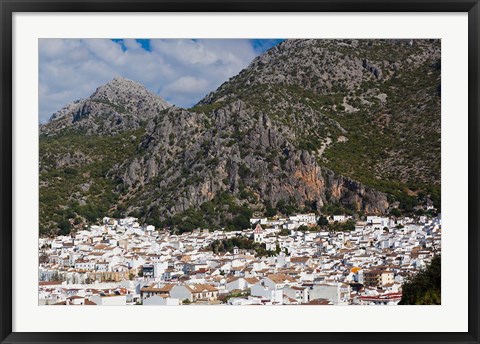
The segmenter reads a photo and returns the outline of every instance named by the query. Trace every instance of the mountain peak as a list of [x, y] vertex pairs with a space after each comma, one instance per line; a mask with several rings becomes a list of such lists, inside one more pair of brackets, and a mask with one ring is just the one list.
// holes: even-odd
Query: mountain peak
[[98, 88], [107, 87], [116, 87], [123, 86], [140, 87], [146, 89], [146, 87], [142, 84], [138, 82], [128, 78], [118, 75], [114, 77], [114, 78]]
[[152, 118], [156, 116], [162, 111], [172, 106], [159, 96], [151, 92], [142, 84], [136, 81], [120, 76], [116, 76], [112, 80], [97, 88], [88, 98], [75, 101], [67, 105], [52, 115], [48, 124], [40, 126], [40, 131], [44, 133], [57, 132], [66, 128], [75, 127], [86, 129], [90, 132], [106, 131], [113, 133], [128, 128], [139, 126], [141, 122]]
[[159, 96], [151, 92], [142, 84], [136, 81], [120, 76], [116, 76], [112, 80], [97, 88], [95, 92], [90, 97], [91, 100], [102, 100], [111, 102], [115, 104], [132, 104], [140, 102], [154, 102], [156, 106], [162, 110], [172, 106]]

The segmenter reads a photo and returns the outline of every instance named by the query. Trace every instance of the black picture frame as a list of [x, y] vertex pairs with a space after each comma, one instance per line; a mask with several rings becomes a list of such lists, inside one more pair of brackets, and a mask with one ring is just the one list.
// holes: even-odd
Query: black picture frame
[[[302, 0], [298, 1], [242, 0], [221, 1], [217, 0], [144, 0], [138, 1], [122, 0], [118, 1], [104, 0], [100, 1], [88, 0], [69, 1], [65, 0], [0, 0], [1, 19], [0, 62], [0, 101], [1, 105], [0, 124], [1, 135], [0, 144], [0, 291], [0, 339], [2, 343], [72, 342], [111, 343], [115, 342], [128, 343], [164, 343], [225, 342], [248, 343], [288, 342], [349, 343], [361, 342], [402, 343], [479, 343], [479, 250], [480, 244], [478, 232], [480, 215], [478, 198], [480, 193], [479, 182], [479, 100], [479, 27], [480, 5], [478, 0], [455, 1], [451, 0], [396, 0], [392, 1], [380, 0]], [[12, 213], [12, 153], [12, 17], [15, 12], [185, 12], [195, 12], [417, 12], [468, 12], [468, 156], [469, 160], [468, 181], [469, 240], [468, 247], [468, 332], [454, 333], [408, 333], [404, 332], [332, 333], [320, 333], [310, 332], [299, 335], [295, 333], [181, 333], [118, 333], [26, 333], [12, 332], [12, 236], [13, 232]]]

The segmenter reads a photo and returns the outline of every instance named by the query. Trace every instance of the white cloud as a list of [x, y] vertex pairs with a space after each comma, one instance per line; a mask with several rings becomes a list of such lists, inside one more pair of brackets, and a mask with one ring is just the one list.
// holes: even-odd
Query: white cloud
[[173, 93], [184, 92], [188, 94], [195, 94], [199, 92], [203, 92], [209, 85], [208, 81], [203, 79], [199, 79], [195, 77], [191, 76], [183, 76], [164, 87], [162, 91], [167, 94], [171, 94]]
[[145, 50], [139, 42], [130, 39], [117, 42], [106, 39], [41, 39], [39, 45], [39, 77], [40, 87], [39, 92], [40, 100], [39, 119], [42, 123], [47, 121], [51, 114], [65, 105], [77, 99], [88, 97], [99, 86], [120, 75], [145, 84], [148, 89], [157, 93], [173, 104], [185, 107], [191, 106], [248, 65], [257, 54], [249, 40], [225, 40], [221, 39], [199, 40], [150, 40], [150, 51]]

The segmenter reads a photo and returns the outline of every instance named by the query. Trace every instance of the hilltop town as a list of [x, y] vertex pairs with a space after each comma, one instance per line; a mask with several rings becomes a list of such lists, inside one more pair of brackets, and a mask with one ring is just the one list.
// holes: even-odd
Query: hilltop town
[[335, 215], [325, 218], [327, 226], [318, 226], [320, 218], [313, 213], [272, 218], [260, 217], [250, 218], [250, 228], [240, 231], [198, 229], [182, 233], [158, 229], [151, 225], [141, 225], [135, 217], [116, 219], [105, 217], [100, 225], [91, 225], [68, 235], [39, 239], [39, 304], [44, 305], [397, 305], [402, 296], [402, 285], [405, 280], [427, 266], [434, 256], [441, 252], [441, 216], [393, 217], [366, 216], [361, 220], [345, 215]]

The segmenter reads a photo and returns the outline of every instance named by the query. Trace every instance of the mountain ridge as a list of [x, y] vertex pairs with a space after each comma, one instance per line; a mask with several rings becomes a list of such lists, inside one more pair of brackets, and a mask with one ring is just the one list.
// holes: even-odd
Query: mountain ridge
[[[440, 131], [439, 98], [436, 94], [440, 78], [438, 41], [418, 40], [398, 40], [381, 42], [374, 40], [287, 40], [253, 60], [249, 66], [189, 109], [165, 105], [154, 95], [145, 102], [135, 101], [135, 92], [122, 98], [115, 94], [116, 81], [100, 87], [87, 99], [60, 110], [60, 116], [41, 127], [41, 212], [45, 217], [41, 229], [44, 233], [55, 230], [57, 224], [66, 217], [72, 222], [93, 221], [100, 216], [133, 214], [157, 226], [180, 227], [185, 230], [203, 226], [225, 226], [235, 228], [249, 225], [248, 218], [254, 211], [268, 214], [304, 211], [386, 213], [396, 208], [409, 212], [423, 204], [439, 203], [439, 140], [425, 145], [418, 133], [435, 138]], [[434, 109], [422, 112], [429, 120], [428, 128], [409, 107], [419, 99]], [[417, 154], [422, 166], [407, 160], [409, 145], [422, 146], [424, 152]], [[394, 90], [404, 84], [407, 77], [412, 86], [405, 85], [403, 103], [397, 102]], [[103, 148], [85, 147], [83, 133]], [[50, 200], [55, 192], [67, 206], [60, 207]], [[397, 129], [410, 121], [420, 125], [419, 131], [409, 125], [407, 129]], [[398, 141], [406, 131], [409, 142]], [[310, 57], [303, 66], [304, 56]]]

